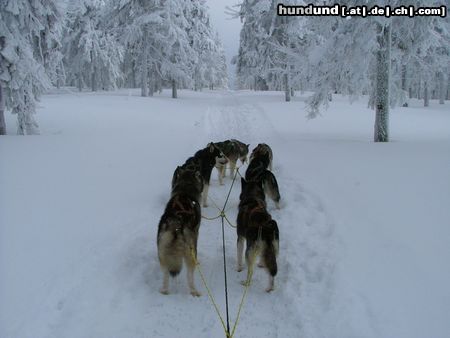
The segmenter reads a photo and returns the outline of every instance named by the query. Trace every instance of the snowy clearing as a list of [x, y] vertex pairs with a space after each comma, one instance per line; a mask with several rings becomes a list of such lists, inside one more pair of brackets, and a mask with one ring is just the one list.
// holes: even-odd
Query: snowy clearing
[[[189, 295], [184, 271], [171, 286], [172, 295], [163, 296], [158, 291], [162, 281], [156, 250], [157, 225], [170, 193], [170, 182], [174, 168], [209, 142], [236, 138], [254, 147], [259, 141], [270, 144], [274, 152], [274, 172], [280, 184], [282, 208], [278, 211], [269, 200], [269, 210], [280, 227], [280, 251], [275, 291], [269, 295], [263, 291], [268, 279], [262, 270], [255, 271], [235, 337], [450, 337], [450, 271], [448, 264], [450, 253], [450, 109], [433, 101], [427, 109], [414, 99], [409, 108], [396, 108], [391, 115], [391, 143], [372, 143], [374, 115], [363, 100], [350, 105], [345, 98], [336, 96], [329, 109], [315, 120], [306, 120], [301, 96], [295, 96], [292, 103], [282, 102], [282, 94], [273, 92], [228, 91], [180, 92], [177, 100], [170, 99], [168, 90], [152, 98], [141, 98], [137, 90], [94, 93], [74, 93], [67, 90], [44, 96], [38, 112], [41, 136], [5, 136], [0, 139], [0, 297], [0, 337], [222, 337], [223, 331], [197, 272], [194, 279], [203, 296], [195, 299]], [[220, 221], [202, 221], [198, 249], [201, 268], [223, 314], [224, 310], [222, 255]], [[236, 272], [236, 230], [225, 228], [231, 325], [234, 321], [243, 289], [240, 283], [246, 274]], [[216, 203], [222, 204], [232, 180], [220, 187], [214, 170], [209, 194]], [[231, 194], [228, 213], [232, 221], [236, 219], [240, 182]], [[7, 115], [8, 134], [15, 134], [15, 116]], [[201, 211], [207, 216], [215, 216], [218, 211], [211, 206]]]

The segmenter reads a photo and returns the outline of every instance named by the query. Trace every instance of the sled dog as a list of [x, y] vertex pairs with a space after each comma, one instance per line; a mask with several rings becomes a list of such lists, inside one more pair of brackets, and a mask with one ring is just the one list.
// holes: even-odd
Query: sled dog
[[219, 163], [223, 163], [226, 161], [223, 154], [211, 141], [205, 148], [198, 151], [192, 157], [188, 158], [184, 164], [180, 167], [175, 170], [172, 180], [172, 188], [176, 183], [177, 171], [180, 168], [199, 171], [203, 179], [204, 186], [202, 196], [202, 204], [204, 207], [208, 207], [207, 201], [209, 186], [210, 179], [213, 168]]
[[252, 181], [248, 182], [243, 178], [241, 178], [242, 192], [241, 190], [239, 208], [237, 219], [237, 270], [242, 272], [243, 266], [242, 261], [243, 257], [244, 239], [246, 242], [246, 248], [245, 255], [247, 266], [247, 278], [246, 283], [251, 283], [250, 279], [254, 265], [257, 256], [260, 255], [260, 265], [265, 268], [269, 276], [269, 283], [266, 289], [267, 292], [274, 290], [274, 278], [277, 273], [277, 258], [279, 247], [279, 230], [276, 222], [267, 211], [265, 200], [265, 194], [260, 181]]
[[243, 163], [247, 160], [247, 156], [249, 152], [249, 144], [245, 144], [237, 139], [232, 139], [221, 142], [214, 143], [220, 150], [224, 155], [226, 161], [218, 162], [216, 165], [218, 172], [219, 181], [222, 186], [224, 184], [223, 179], [226, 175], [225, 171], [227, 163], [229, 165], [230, 173], [230, 177], [233, 178], [235, 173], [236, 168], [236, 164], [238, 159]]
[[250, 156], [250, 161], [255, 158], [258, 157], [265, 160], [263, 161], [268, 163], [266, 169], [268, 168], [271, 172], [272, 170], [273, 152], [269, 145], [268, 145], [264, 143], [259, 143], [253, 150]]
[[246, 171], [245, 176], [246, 181], [253, 181], [262, 182], [262, 184], [264, 191], [269, 198], [273, 200], [277, 209], [280, 209], [280, 196], [278, 184], [275, 175], [271, 171], [267, 169], [269, 162], [269, 157], [264, 154], [260, 154], [256, 153], [256, 155], [252, 153], [253, 156]]
[[194, 284], [194, 272], [196, 264], [197, 246], [197, 242], [201, 218], [200, 199], [204, 184], [202, 176], [199, 171], [188, 168], [178, 167], [174, 175], [174, 185], [172, 190], [171, 197], [167, 204], [158, 226], [157, 242], [158, 254], [160, 265], [163, 272], [163, 284], [160, 290], [161, 294], [169, 294], [169, 275], [173, 277], [177, 276], [181, 272], [184, 259], [187, 269], [187, 280], [191, 295], [196, 296], [201, 296]]

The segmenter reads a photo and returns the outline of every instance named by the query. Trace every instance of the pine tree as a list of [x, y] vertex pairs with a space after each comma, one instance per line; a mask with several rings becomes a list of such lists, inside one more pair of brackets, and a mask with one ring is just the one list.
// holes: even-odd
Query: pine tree
[[243, 24], [240, 34], [240, 42], [237, 60], [237, 74], [238, 86], [243, 89], [248, 88], [256, 90], [268, 90], [264, 69], [270, 68], [270, 51], [268, 54], [268, 43], [267, 45], [268, 36], [267, 31], [271, 29], [265, 25], [272, 19], [273, 13], [271, 13], [272, 1], [268, 0], [256, 1], [258, 0], [245, 0], [241, 3], [240, 10], [240, 18]]
[[[435, 56], [436, 47], [441, 47], [445, 45], [442, 32], [438, 34], [435, 25], [439, 19], [435, 17], [423, 17], [413, 20], [406, 17], [397, 17], [393, 18], [375, 17], [362, 18], [352, 17], [345, 20], [331, 17], [324, 17], [309, 21], [310, 28], [319, 38], [319, 43], [308, 51], [310, 61], [306, 67], [316, 70], [310, 77], [311, 88], [316, 92], [309, 100], [310, 117], [314, 117], [317, 113], [320, 105], [327, 104], [329, 95], [335, 87], [340, 93], [356, 97], [365, 93], [370, 93], [369, 106], [374, 107], [376, 111], [375, 128], [374, 137], [375, 141], [389, 141], [388, 124], [389, 106], [398, 103], [403, 104], [405, 95], [401, 88], [401, 81], [402, 67], [405, 63], [423, 78], [428, 77], [427, 82], [430, 82], [430, 75], [417, 70], [432, 63], [428, 60], [431, 56]], [[367, 2], [368, 7], [381, 4], [374, 1]], [[391, 6], [398, 6], [400, 1], [389, 1]], [[419, 1], [418, 5], [426, 5], [424, 1]], [[350, 6], [352, 1], [341, 3]], [[394, 37], [393, 42], [389, 42], [392, 36]], [[442, 60], [437, 63], [442, 65]]]
[[92, 91], [97, 91], [100, 85], [104, 89], [115, 88], [122, 75], [120, 67], [123, 57], [123, 50], [121, 45], [117, 43], [116, 37], [106, 29], [105, 17], [104, 16], [105, 7], [102, 1], [98, 0], [82, 0], [78, 2], [69, 3], [67, 17], [67, 27], [64, 38], [65, 42], [64, 55], [69, 82], [75, 82], [80, 92], [85, 85], [90, 85]]
[[[34, 117], [36, 110], [36, 102], [44, 91], [51, 87], [51, 77], [52, 69], [57, 69], [58, 59], [54, 54], [58, 49], [58, 35], [62, 14], [61, 10], [56, 1], [48, 0], [2, 0], [0, 4], [0, 83], [2, 98], [0, 106], [5, 105], [13, 114], [17, 114], [18, 122], [18, 134], [37, 134], [39, 130], [38, 125]], [[0, 120], [4, 126], [4, 118], [0, 116]]]
[[205, 0], [193, 0], [189, 9], [190, 15], [186, 15], [188, 22], [188, 37], [190, 45], [197, 57], [198, 62], [192, 63], [192, 68], [194, 83], [194, 89], [198, 90], [205, 87], [221, 87], [226, 86], [227, 81], [225, 57], [222, 45], [217, 33], [213, 29], [210, 23], [210, 19]]

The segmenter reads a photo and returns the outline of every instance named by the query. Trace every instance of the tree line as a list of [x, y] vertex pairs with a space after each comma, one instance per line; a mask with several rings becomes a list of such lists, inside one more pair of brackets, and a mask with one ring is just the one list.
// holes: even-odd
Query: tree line
[[18, 134], [35, 134], [39, 132], [38, 125], [35, 119], [36, 102], [43, 93], [53, 86], [58, 87], [68, 85], [77, 87], [80, 91], [88, 87], [92, 91], [113, 89], [122, 87], [141, 88], [141, 96], [148, 96], [167, 87], [172, 88], [172, 97], [177, 98], [177, 88], [188, 88], [197, 90], [207, 87], [227, 87], [227, 72], [224, 51], [218, 35], [212, 27], [205, 0], [78, 0], [65, 3], [58, 0], [1, 0], [0, 5], [0, 135], [6, 133], [4, 114], [5, 108], [17, 115]]
[[[430, 97], [438, 99], [442, 105], [445, 99], [450, 99], [450, 18], [432, 17], [363, 17], [307, 16], [278, 16], [276, 9], [279, 2], [288, 5], [306, 5], [302, 0], [281, 1], [275, 0], [243, 0], [235, 16], [240, 18], [243, 23], [238, 54], [233, 61], [237, 66], [238, 88], [260, 90], [281, 90], [285, 92], [285, 100], [290, 101], [294, 90], [309, 91], [313, 93], [308, 100], [308, 117], [315, 117], [321, 107], [328, 104], [334, 94], [344, 94], [354, 98], [364, 94], [369, 97], [368, 105], [375, 110], [375, 122], [374, 141], [389, 141], [389, 107], [397, 105], [408, 106], [408, 98], [424, 99], [424, 105], [428, 106]], [[364, 3], [368, 7], [389, 5], [394, 7], [404, 5], [406, 1], [392, 0], [379, 1], [369, 0]], [[418, 7], [449, 5], [449, 1], [415, 0], [406, 3]], [[352, 0], [343, 0], [338, 3], [350, 7], [359, 3]], [[335, 2], [327, 0], [322, 5], [333, 6]]]

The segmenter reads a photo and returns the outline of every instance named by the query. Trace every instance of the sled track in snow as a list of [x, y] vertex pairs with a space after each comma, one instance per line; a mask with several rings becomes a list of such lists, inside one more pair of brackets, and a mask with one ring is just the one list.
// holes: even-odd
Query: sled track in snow
[[[262, 290], [267, 282], [266, 273], [261, 269], [255, 269], [253, 280], [237, 332], [237, 336], [254, 337], [264, 336], [271, 337], [290, 337], [294, 331], [305, 337], [318, 337], [327, 336], [320, 325], [332, 307], [332, 300], [334, 289], [334, 272], [336, 264], [336, 249], [337, 243], [334, 233], [334, 223], [319, 197], [306, 189], [299, 183], [290, 178], [288, 170], [293, 168], [284, 168], [277, 155], [274, 148], [274, 172], [279, 181], [282, 198], [282, 210], [276, 210], [271, 201], [268, 201], [269, 211], [279, 224], [280, 232], [280, 252], [278, 264], [279, 270], [276, 280], [276, 290], [268, 295]], [[209, 139], [218, 140], [237, 138], [246, 143], [251, 142], [250, 152], [259, 141], [274, 144], [281, 140], [267, 118], [263, 108], [255, 104], [239, 104], [239, 98], [229, 94], [224, 97], [223, 106], [211, 107], [205, 113], [204, 125], [205, 133]], [[236, 253], [235, 230], [227, 241], [229, 269], [234, 267]], [[228, 275], [232, 286], [232, 303], [236, 301], [233, 297], [240, 296], [239, 286], [235, 287], [233, 278], [242, 279], [244, 275], [234, 272]], [[236, 219], [240, 188], [239, 181], [234, 189], [232, 219]], [[212, 184], [210, 192], [213, 196], [221, 196], [231, 183], [227, 182], [227, 188], [223, 189]], [[220, 282], [218, 275], [224, 275], [218, 267], [215, 271], [215, 282]], [[220, 237], [217, 236], [216, 245], [220, 246]], [[205, 231], [205, 222], [202, 222], [202, 231]], [[222, 255], [218, 247], [215, 254]], [[245, 172], [245, 166], [240, 171]]]
[[[48, 297], [44, 312], [33, 317], [35, 331], [24, 333], [38, 337], [193, 337], [223, 337], [223, 330], [203, 287], [197, 271], [194, 279], [202, 297], [194, 298], [189, 295], [184, 270], [170, 285], [170, 296], [162, 296], [158, 291], [162, 283], [156, 248], [156, 226], [164, 207], [168, 190], [157, 194], [150, 210], [132, 219], [121, 227], [122, 231], [94, 247], [74, 271], [63, 276], [56, 289]], [[278, 179], [282, 198], [282, 210], [276, 210], [272, 202], [268, 201], [269, 211], [280, 226], [280, 252], [274, 292], [267, 294], [264, 290], [268, 279], [264, 270], [256, 268], [236, 332], [235, 337], [294, 337], [328, 337], [330, 332], [323, 332], [322, 324], [331, 308], [334, 289], [334, 270], [336, 265], [334, 224], [320, 198], [290, 177], [289, 170], [296, 170], [284, 166], [275, 149], [283, 144], [273, 127], [265, 117], [264, 109], [256, 104], [240, 104], [238, 96], [227, 92], [216, 106], [206, 109], [203, 121], [204, 144], [234, 137], [251, 143], [251, 149], [259, 142], [266, 142], [274, 147], [274, 172]], [[198, 256], [203, 273], [223, 315], [225, 307], [220, 219], [213, 221], [202, 220], [198, 246]], [[226, 225], [225, 234], [227, 257], [230, 324], [233, 325], [243, 290], [240, 280], [245, 279], [246, 271], [238, 273], [236, 269], [236, 230]], [[215, 169], [211, 181], [210, 195], [219, 206], [223, 205], [231, 180], [227, 178], [224, 186], [219, 186]], [[236, 220], [241, 182], [237, 181], [230, 197], [227, 214], [232, 223]], [[219, 212], [211, 206], [202, 210], [205, 216], [215, 216]], [[245, 173], [245, 166], [240, 170]]]

